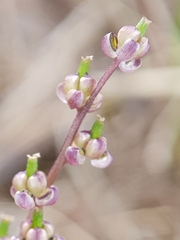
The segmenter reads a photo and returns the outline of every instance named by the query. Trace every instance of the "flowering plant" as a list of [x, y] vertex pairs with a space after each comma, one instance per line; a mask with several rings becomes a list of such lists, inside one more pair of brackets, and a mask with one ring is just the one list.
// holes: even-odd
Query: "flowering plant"
[[92, 166], [98, 168], [106, 168], [112, 163], [113, 157], [108, 149], [107, 140], [102, 134], [105, 119], [98, 115], [96, 120], [89, 130], [78, 131], [79, 128], [84, 118], [87, 113], [96, 111], [102, 106], [103, 97], [100, 91], [112, 74], [118, 68], [123, 72], [129, 73], [134, 71], [140, 67], [142, 63], [142, 58], [146, 55], [150, 48], [148, 38], [144, 36], [150, 21], [144, 17], [139, 22], [136, 27], [132, 26], [125, 26], [120, 29], [117, 36], [113, 33], [109, 33], [104, 36], [101, 44], [103, 52], [108, 56], [114, 59], [112, 63], [98, 82], [94, 78], [89, 75], [90, 64], [93, 59], [93, 56], [82, 57], [77, 73], [68, 75], [57, 87], [57, 95], [60, 100], [68, 105], [70, 109], [77, 109], [77, 114], [73, 121], [66, 138], [56, 159], [47, 176], [42, 171], [38, 170], [38, 160], [40, 154], [27, 155], [27, 163], [26, 170], [20, 172], [15, 175], [12, 181], [12, 186], [10, 192], [17, 206], [24, 210], [29, 210], [28, 218], [22, 222], [20, 228], [20, 233], [18, 237], [8, 237], [8, 229], [12, 218], [6, 215], [1, 215], [0, 232], [0, 239], [21, 240], [63, 240], [66, 238], [55, 235], [54, 227], [51, 223], [43, 219], [43, 207], [55, 204], [58, 199], [58, 188], [53, 185], [57, 177], [65, 164], [76, 166], [82, 164], [86, 161], [90, 161]]

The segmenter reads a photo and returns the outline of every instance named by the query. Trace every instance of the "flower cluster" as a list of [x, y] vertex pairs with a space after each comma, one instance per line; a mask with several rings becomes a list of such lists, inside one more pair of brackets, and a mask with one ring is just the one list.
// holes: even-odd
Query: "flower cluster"
[[65, 238], [60, 236], [54, 235], [55, 233], [53, 225], [50, 222], [43, 220], [42, 225], [42, 227], [33, 227], [33, 223], [31, 220], [27, 219], [21, 223], [20, 230], [20, 234], [23, 239], [31, 240], [46, 240], [50, 239], [55, 240], [65, 240]]
[[83, 164], [87, 158], [88, 159], [90, 160], [92, 166], [99, 168], [105, 168], [110, 165], [110, 164], [113, 160], [113, 159], [112, 155], [108, 152], [107, 147], [107, 141], [105, 137], [101, 136], [101, 134], [103, 126], [104, 118], [101, 118], [98, 114], [98, 118], [97, 120], [94, 124], [91, 130], [92, 131], [81, 131], [77, 133], [71, 146], [68, 147], [65, 153], [66, 160], [69, 164], [74, 165], [76, 165]]
[[120, 29], [117, 35], [117, 37], [113, 32], [109, 33], [104, 36], [101, 43], [103, 52], [108, 56], [112, 58], [123, 58], [122, 53], [122, 52], [126, 52], [123, 50], [124, 46], [131, 46], [131, 50], [129, 51], [130, 55], [125, 56], [122, 60], [119, 65], [120, 70], [124, 72], [132, 72], [139, 68], [141, 66], [142, 62], [141, 58], [146, 55], [150, 48], [150, 45], [147, 37], [144, 37], [144, 35], [150, 22], [147, 18], [143, 17], [137, 25], [136, 27], [134, 26], [125, 26]]
[[[80, 68], [77, 74], [71, 74], [67, 76], [66, 77], [64, 81], [57, 86], [57, 95], [59, 99], [63, 102], [68, 104], [71, 109], [75, 109], [79, 110], [84, 106], [91, 95], [96, 86], [96, 80], [89, 76], [87, 72], [89, 70], [82, 72], [81, 65], [85, 64], [89, 65], [91, 60], [92, 60], [92, 56], [89, 56], [85, 58], [82, 57], [82, 62], [81, 60]], [[102, 94], [98, 94], [89, 110], [90, 113], [99, 109], [102, 103]]]
[[14, 177], [12, 181], [12, 186], [10, 192], [15, 201], [16, 204], [21, 208], [25, 210], [29, 210], [35, 207], [36, 206], [45, 206], [52, 205], [57, 201], [58, 197], [58, 190], [59, 189], [52, 185], [48, 189], [47, 185], [47, 181], [46, 176], [42, 171], [38, 171], [36, 166], [37, 164], [37, 158], [41, 156], [39, 154], [35, 154], [32, 156], [28, 155], [28, 161], [26, 171], [24, 171], [17, 173]]

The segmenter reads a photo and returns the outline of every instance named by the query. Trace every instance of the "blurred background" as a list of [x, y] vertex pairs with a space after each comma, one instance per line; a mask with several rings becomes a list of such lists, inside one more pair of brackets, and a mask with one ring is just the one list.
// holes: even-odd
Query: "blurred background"
[[[15, 0], [9, 1], [1, 0], [0, 13], [0, 154], [0, 210], [8, 214], [14, 215], [16, 220], [12, 225], [11, 233], [18, 233], [18, 225], [25, 217], [27, 213], [17, 208], [14, 204], [9, 192], [11, 180], [15, 173], [25, 169], [27, 154], [41, 152], [40, 168], [47, 173], [57, 155], [66, 134], [76, 111], [70, 111], [56, 96], [55, 90], [58, 83], [62, 81], [66, 75], [76, 72], [81, 56], [94, 55], [90, 74], [98, 80], [112, 61], [101, 52], [100, 42], [103, 36], [109, 32], [117, 33], [120, 28], [125, 25], [136, 25], [143, 15], [152, 21], [147, 33], [151, 46], [149, 54], [144, 58], [142, 67], [134, 73], [126, 74], [116, 71], [103, 89], [104, 103], [98, 114], [106, 118], [106, 122], [103, 134], [108, 140], [108, 148], [114, 157], [114, 161], [109, 168], [102, 170], [94, 168], [87, 162], [82, 166], [78, 167], [65, 166], [56, 183], [60, 190], [60, 197], [55, 206], [45, 209], [45, 219], [50, 221], [55, 225], [57, 234], [64, 236], [68, 240], [80, 239], [93, 240], [139, 240], [143, 239], [154, 240], [176, 240], [180, 237], [180, 106], [180, 0], [160, 0], [156, 1], [130, 0]], [[90, 129], [96, 117], [97, 112], [87, 115], [80, 129]]]

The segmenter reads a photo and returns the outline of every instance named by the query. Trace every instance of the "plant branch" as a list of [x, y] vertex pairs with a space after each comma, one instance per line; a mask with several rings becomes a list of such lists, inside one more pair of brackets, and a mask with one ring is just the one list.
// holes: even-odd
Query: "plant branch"
[[68, 146], [70, 146], [74, 138], [74, 137], [78, 130], [83, 120], [91, 106], [94, 100], [102, 88], [113, 73], [119, 65], [120, 61], [117, 57], [111, 64], [104, 74], [100, 79], [97, 85], [89, 99], [83, 108], [79, 111], [78, 111], [76, 116], [70, 128], [66, 138], [59, 153], [59, 154], [56, 159], [47, 176], [48, 186], [52, 185], [58, 176], [66, 162], [65, 157], [65, 152]]

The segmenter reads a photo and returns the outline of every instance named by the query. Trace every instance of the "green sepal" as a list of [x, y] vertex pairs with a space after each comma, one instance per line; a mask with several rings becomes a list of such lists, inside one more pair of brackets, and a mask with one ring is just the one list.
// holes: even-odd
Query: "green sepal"
[[2, 219], [0, 223], [0, 238], [6, 237], [8, 234], [9, 227], [11, 222], [11, 221], [12, 220]]
[[38, 157], [40, 157], [40, 154], [35, 154], [31, 156], [29, 155], [27, 155], [28, 157], [26, 168], [26, 173], [28, 178], [32, 176], [38, 169]]
[[91, 139], [95, 139], [99, 138], [102, 134], [103, 127], [104, 125], [104, 121], [105, 119], [98, 115], [97, 117], [98, 117], [94, 124], [93, 125], [91, 131]]
[[32, 228], [42, 228], [43, 226], [43, 210], [39, 208], [37, 209], [35, 209], [33, 214], [32, 221]]
[[141, 35], [141, 38], [145, 35], [149, 24], [151, 23], [151, 21], [147, 19], [147, 18], [143, 16], [136, 26], [136, 28], [140, 31]]
[[83, 77], [86, 73], [87, 75], [90, 69], [90, 62], [91, 62], [93, 58], [92, 56], [88, 56], [84, 58], [82, 57], [81, 56], [81, 61], [79, 66], [78, 71], [79, 78]]

